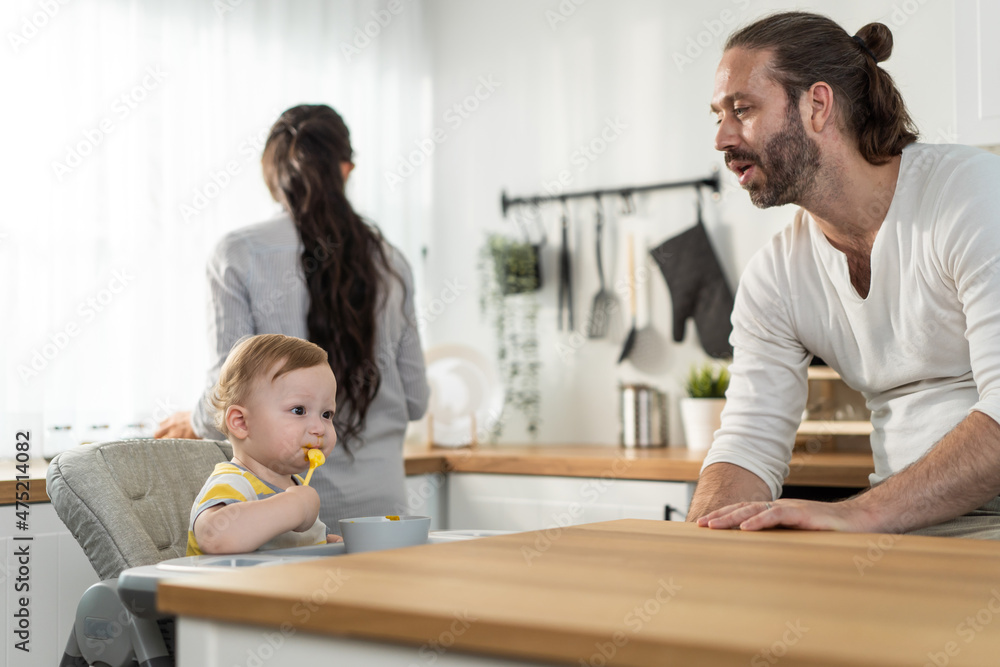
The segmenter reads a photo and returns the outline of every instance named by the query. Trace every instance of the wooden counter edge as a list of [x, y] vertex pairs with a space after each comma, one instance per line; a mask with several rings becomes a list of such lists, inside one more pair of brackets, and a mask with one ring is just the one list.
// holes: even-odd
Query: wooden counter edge
[[520, 474], [525, 475], [606, 478], [652, 481], [697, 482], [701, 466], [701, 460], [685, 459], [658, 459], [654, 458], [634, 459], [621, 457], [593, 456], [561, 456], [557, 451], [550, 454], [521, 454], [493, 453], [464, 458], [448, 456], [449, 472], [467, 473]]
[[[204, 579], [163, 580], [158, 586], [157, 607], [160, 612], [229, 624], [244, 624], [289, 635], [303, 631], [319, 635], [388, 643], [415, 648], [431, 645], [461, 617], [457, 615], [386, 609], [349, 602], [341, 604], [327, 595], [322, 599], [306, 597], [296, 599], [267, 597], [248, 590], [204, 589]], [[595, 643], [615, 634], [594, 634], [591, 630], [560, 623], [556, 619], [550, 626], [526, 626], [515, 622], [475, 618], [463, 630], [452, 635], [454, 642], [449, 648], [487, 657], [527, 660], [564, 664], [593, 653]], [[640, 659], [643, 665], [661, 664], [666, 656], [671, 663], [694, 664], [710, 655], [715, 661], [710, 664], [732, 664], [743, 654], [724, 646], [677, 643], [668, 645], [639, 636], [630, 637], [632, 659]], [[226, 597], [226, 605], [219, 606], [220, 593]]]
[[[29, 484], [28, 495], [28, 504], [51, 502], [46, 491], [46, 481], [44, 477], [42, 478], [33, 478], [26, 480]], [[18, 491], [24, 492], [24, 488], [18, 489], [16, 480], [0, 480], [0, 506], [5, 505], [11, 505], [15, 504]]]
[[[453, 449], [442, 452], [447, 472], [580, 477], [603, 477], [647, 481], [697, 482], [705, 452], [693, 452], [680, 448], [666, 448], [655, 450], [629, 450], [604, 446], [547, 445], [534, 447], [512, 446]], [[871, 453], [850, 452], [814, 453], [795, 451], [789, 464], [790, 472], [784, 484], [801, 486], [869, 488], [869, 475], [875, 470]], [[420, 453], [429, 454], [440, 450], [429, 449]]]
[[[571, 477], [596, 477], [609, 476], [621, 479], [655, 481], [697, 482], [703, 455], [672, 447], [662, 458], [645, 450], [637, 454], [616, 447], [548, 445], [533, 447], [486, 447], [475, 449], [444, 449], [408, 447], [404, 455], [405, 475], [460, 473], [514, 474]], [[810, 454], [796, 452], [789, 466], [791, 471], [785, 483], [790, 485], [867, 488], [869, 484], [868, 476], [873, 470], [871, 454], [853, 453]], [[33, 464], [30, 486], [30, 502], [49, 502], [44, 474], [38, 475], [37, 464]], [[15, 479], [0, 479], [0, 505], [14, 504], [17, 492]]]

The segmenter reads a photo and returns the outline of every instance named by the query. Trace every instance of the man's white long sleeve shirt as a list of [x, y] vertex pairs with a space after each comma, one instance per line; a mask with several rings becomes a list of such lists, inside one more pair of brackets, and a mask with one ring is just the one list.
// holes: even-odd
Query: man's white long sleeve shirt
[[722, 425], [702, 467], [725, 461], [742, 467], [765, 480], [775, 498], [779, 497], [807, 396], [807, 367], [814, 354], [828, 363], [848, 385], [862, 393], [872, 414], [873, 486], [919, 459], [974, 409], [1000, 422], [1000, 157], [966, 146], [911, 144], [903, 151], [895, 193], [872, 247], [870, 292], [862, 299], [851, 283], [845, 254], [832, 246], [808, 213], [800, 208], [793, 222], [753, 257], [740, 280], [732, 319], [734, 360]]

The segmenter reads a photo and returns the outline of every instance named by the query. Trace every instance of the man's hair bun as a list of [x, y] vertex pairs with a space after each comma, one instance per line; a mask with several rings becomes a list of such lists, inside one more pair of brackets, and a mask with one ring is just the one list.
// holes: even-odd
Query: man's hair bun
[[884, 23], [874, 22], [866, 25], [859, 30], [856, 34], [875, 58], [877, 62], [883, 62], [889, 59], [892, 52], [893, 44], [892, 32]]

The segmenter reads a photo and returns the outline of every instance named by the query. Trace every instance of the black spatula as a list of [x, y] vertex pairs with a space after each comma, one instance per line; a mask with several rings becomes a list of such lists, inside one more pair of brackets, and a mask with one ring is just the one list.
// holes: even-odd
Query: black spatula
[[628, 262], [629, 298], [631, 321], [631, 325], [630, 330], [626, 338], [618, 363], [622, 363], [629, 355], [634, 347], [637, 331], [637, 308], [636, 297], [635, 274], [634, 245], [633, 236], [629, 233], [628, 238], [627, 256]]

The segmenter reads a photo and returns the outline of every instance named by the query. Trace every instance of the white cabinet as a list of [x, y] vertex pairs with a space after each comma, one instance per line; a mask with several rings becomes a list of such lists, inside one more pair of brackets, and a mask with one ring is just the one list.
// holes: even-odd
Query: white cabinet
[[448, 482], [447, 476], [441, 473], [424, 474], [407, 476], [405, 484], [408, 513], [414, 515], [427, 516], [431, 517], [430, 530], [442, 530], [448, 528], [446, 513], [447, 508], [445, 499], [447, 494]]
[[672, 507], [671, 520], [683, 520], [689, 507], [695, 484], [689, 483], [627, 480], [606, 478], [584, 478], [498, 474], [454, 473], [449, 476], [447, 496], [448, 528], [521, 531], [542, 530], [554, 527], [630, 518], [664, 520], [667, 506]]
[[[0, 636], [0, 665], [50, 667], [59, 663], [74, 620], [77, 603], [85, 590], [99, 579], [80, 546], [57, 516], [50, 503], [31, 503], [29, 513], [29, 528], [25, 531], [16, 530], [15, 505], [0, 505], [0, 548], [4, 549], [0, 561], [0, 602], [3, 621]], [[15, 645], [22, 640], [14, 633], [20, 620], [13, 615], [21, 610], [20, 597], [28, 597], [29, 652], [18, 650]], [[16, 553], [26, 545], [29, 553], [26, 558]], [[18, 591], [26, 583], [31, 590]], [[17, 540], [13, 537], [28, 537], [32, 540]]]
[[958, 0], [955, 4], [956, 66], [956, 118], [959, 143], [982, 146], [1000, 145], [1000, 41], [997, 37], [997, 30], [1000, 25], [1000, 0]]

